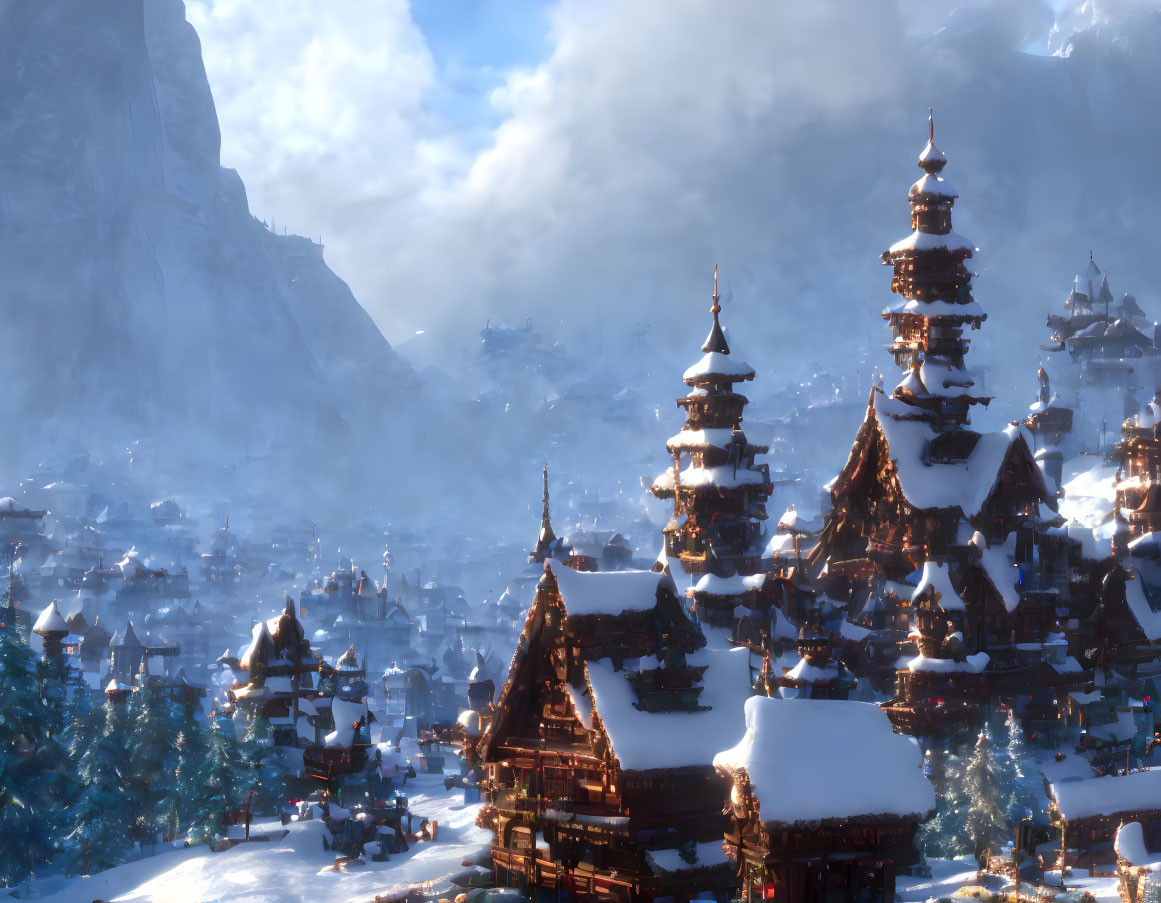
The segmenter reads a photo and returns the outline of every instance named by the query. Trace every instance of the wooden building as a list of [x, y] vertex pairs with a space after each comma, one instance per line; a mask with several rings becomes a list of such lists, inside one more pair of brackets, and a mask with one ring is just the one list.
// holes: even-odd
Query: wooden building
[[1145, 841], [1152, 849], [1161, 849], [1161, 769], [1150, 768], [1125, 775], [1100, 777], [1084, 780], [1064, 780], [1050, 784], [1052, 801], [1049, 815], [1060, 831], [1061, 847], [1067, 864], [1085, 868], [1100, 864], [1109, 865], [1116, 861], [1113, 845], [1118, 828], [1124, 823], [1138, 821], [1143, 827]]
[[549, 559], [528, 614], [512, 664], [487, 728], [475, 747], [484, 777], [480, 785], [487, 804], [478, 822], [494, 831], [492, 858], [498, 884], [562, 891], [574, 896], [631, 901], [667, 898], [686, 901], [700, 892], [729, 889], [734, 875], [720, 852], [726, 783], [715, 775], [711, 764], [722, 736], [737, 735], [742, 729], [741, 701], [751, 693], [747, 650], [712, 646], [686, 615], [671, 578], [649, 570], [582, 574]]
[[893, 898], [897, 871], [921, 861], [913, 841], [918, 825], [935, 806], [933, 789], [921, 770], [922, 756], [916, 740], [894, 733], [884, 713], [874, 704], [831, 700], [789, 701], [754, 696], [745, 703], [746, 731], [738, 745], [715, 756], [715, 769], [730, 782], [724, 850], [742, 876], [742, 900], [763, 899], [791, 903]]

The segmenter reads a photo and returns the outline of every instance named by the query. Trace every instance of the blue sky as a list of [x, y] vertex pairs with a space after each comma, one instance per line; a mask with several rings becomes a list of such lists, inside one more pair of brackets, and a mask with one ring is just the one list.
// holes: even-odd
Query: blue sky
[[503, 84], [512, 69], [532, 68], [546, 58], [551, 51], [549, 36], [551, 4], [548, 0], [411, 0], [411, 16], [424, 36], [439, 72], [438, 86], [428, 98], [433, 112], [464, 132], [474, 146], [482, 145], [502, 117], [487, 98], [493, 89]]

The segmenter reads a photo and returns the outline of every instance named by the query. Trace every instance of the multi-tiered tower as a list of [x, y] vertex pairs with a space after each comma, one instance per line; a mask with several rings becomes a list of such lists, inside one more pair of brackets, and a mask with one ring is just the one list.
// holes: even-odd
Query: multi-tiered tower
[[893, 332], [892, 354], [908, 373], [892, 394], [914, 409], [913, 416], [928, 421], [936, 432], [947, 433], [968, 424], [971, 405], [988, 403], [991, 398], [978, 393], [963, 363], [970, 341], [962, 336], [965, 325], [976, 330], [987, 317], [971, 294], [971, 275], [964, 262], [973, 255], [972, 242], [952, 230], [952, 208], [958, 193], [942, 174], [948, 160], [934, 143], [933, 119], [929, 118], [930, 140], [918, 158], [924, 174], [909, 190], [912, 234], [893, 245], [883, 256], [884, 263], [894, 268], [890, 290], [904, 299], [884, 312]]
[[703, 357], [684, 372], [683, 380], [691, 390], [676, 402], [688, 415], [682, 430], [667, 441], [667, 449], [674, 457], [673, 467], [659, 476], [651, 489], [658, 498], [674, 500], [674, 514], [664, 531], [665, 553], [670, 560], [679, 562], [686, 572], [700, 579], [695, 587], [699, 613], [708, 623], [725, 626], [732, 624], [733, 611], [746, 587], [744, 577], [757, 574], [761, 558], [762, 521], [766, 520], [765, 503], [772, 488], [768, 465], [754, 463], [757, 455], [766, 453], [767, 447], [750, 444], [740, 426], [748, 399], [735, 390], [738, 383], [753, 379], [755, 372], [749, 365], [732, 357], [718, 318], [721, 310], [715, 268], [711, 331], [702, 347]]

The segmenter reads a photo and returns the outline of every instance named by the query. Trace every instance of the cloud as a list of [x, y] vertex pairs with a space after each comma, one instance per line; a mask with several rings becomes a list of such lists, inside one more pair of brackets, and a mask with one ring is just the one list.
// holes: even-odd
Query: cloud
[[[861, 352], [882, 365], [885, 330], [878, 313], [891, 299], [877, 253], [908, 231], [906, 197], [931, 104], [958, 188], [957, 227], [979, 243], [977, 295], [991, 315], [977, 359], [991, 344], [1001, 365], [1032, 367], [1046, 309], [1056, 302], [1091, 244], [1119, 278], [1113, 288], [1141, 292], [1161, 278], [1157, 263], [1132, 252], [1133, 237], [1154, 220], [1161, 187], [1109, 183], [1115, 172], [1152, 171], [1148, 151], [1157, 128], [1133, 113], [1161, 103], [1161, 84], [1148, 26], [1127, 44], [1096, 35], [1066, 60], [1028, 56], [1015, 48], [1047, 41], [1051, 14], [1042, 3], [973, 3], [946, 20], [913, 0], [891, 4], [735, 2], [728, 9], [698, 0], [563, 0], [552, 10], [548, 57], [538, 65], [513, 71], [488, 97], [501, 121], [482, 149], [430, 111], [439, 73], [403, 2], [241, 4], [191, 3], [223, 123], [223, 159], [240, 169], [259, 211], [308, 234], [322, 232], [329, 260], [395, 342], [421, 328], [435, 347], [464, 347], [486, 318], [532, 316], [541, 331], [574, 343], [614, 342], [648, 319], [653, 343], [680, 359], [700, 336], [714, 263], [733, 292], [726, 319], [744, 338], [744, 354], [773, 385], [811, 363], [841, 368]], [[1136, 2], [1108, 6], [1115, 21], [1148, 15]]]
[[440, 127], [424, 105], [437, 71], [422, 35], [411, 19], [406, 0], [334, 0], [325, 4], [302, 0], [258, 4], [241, 0], [189, 0], [188, 18], [198, 31], [223, 133], [222, 164], [238, 169], [247, 186], [254, 214], [326, 242], [331, 265], [362, 288], [371, 308], [380, 291], [359, 277], [371, 258], [401, 241], [376, 225], [405, 223], [426, 192], [439, 182], [442, 170], [452, 162], [436, 137]]

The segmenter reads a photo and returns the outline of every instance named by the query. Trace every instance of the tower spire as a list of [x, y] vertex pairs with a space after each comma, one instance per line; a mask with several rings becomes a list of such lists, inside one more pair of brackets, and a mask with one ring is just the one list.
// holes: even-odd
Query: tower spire
[[529, 556], [530, 563], [542, 563], [552, 556], [553, 547], [557, 539], [552, 527], [550, 518], [548, 480], [547, 460], [545, 460], [542, 470], [543, 485], [542, 506], [542, 522], [536, 545]]
[[713, 316], [713, 324], [710, 332], [701, 349], [705, 353], [714, 352], [728, 355], [730, 350], [719, 322], [719, 314], [721, 310], [720, 299], [718, 288], [718, 267], [715, 263], [714, 274], [714, 288], [710, 310]]
[[929, 142], [934, 144], [934, 133], [933, 112], [933, 108], [929, 106]]
[[547, 460], [545, 460], [542, 470], [543, 484], [542, 509], [542, 535], [545, 533], [551, 534], [552, 530], [550, 520]]

